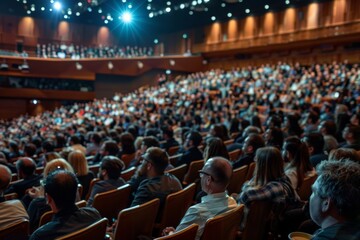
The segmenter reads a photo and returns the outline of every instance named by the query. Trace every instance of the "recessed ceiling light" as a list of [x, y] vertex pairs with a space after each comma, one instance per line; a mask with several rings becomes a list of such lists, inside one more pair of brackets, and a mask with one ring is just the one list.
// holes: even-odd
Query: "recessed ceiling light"
[[184, 9], [185, 8], [185, 4], [180, 4], [180, 9]]
[[227, 15], [230, 19], [232, 17], [232, 13], [229, 12]]
[[288, 0], [285, 1], [286, 4], [290, 4], [290, 1]]
[[216, 19], [215, 15], [214, 17], [213, 15], [211, 18], [212, 21], [215, 21]]
[[250, 13], [250, 9], [246, 9], [245, 11], [247, 14]]
[[166, 12], [170, 12], [171, 10], [170, 6], [169, 8], [168, 6], [165, 10]]
[[189, 11], [189, 15], [193, 15], [193, 11]]
[[264, 7], [265, 9], [269, 9], [269, 5], [265, 5]]

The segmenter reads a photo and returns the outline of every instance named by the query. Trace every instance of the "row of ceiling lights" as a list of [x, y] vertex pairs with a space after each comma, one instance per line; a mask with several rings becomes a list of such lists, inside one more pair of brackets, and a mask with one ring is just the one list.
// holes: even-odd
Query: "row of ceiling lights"
[[[151, 4], [153, 0], [148, 0], [147, 10], [149, 11], [148, 17], [151, 18], [165, 14], [169, 13], [173, 10], [175, 11], [190, 8], [189, 15], [193, 15], [194, 13], [193, 8], [198, 5], [204, 6], [204, 11], [208, 11], [206, 4], [210, 2], [210, 0], [194, 0], [188, 3], [182, 3], [178, 5], [172, 6], [171, 1], [167, 1], [164, 9], [157, 11], [153, 11]], [[73, 14], [73, 10], [70, 8], [67, 9], [67, 11], [63, 10], [60, 2], [58, 1], [50, 0], [51, 6], [47, 9], [51, 12], [54, 10], [59, 11], [63, 11], [64, 15], [64, 19], [70, 19]], [[126, 12], [122, 13], [118, 18], [126, 22], [130, 22], [132, 17], [130, 12]], [[107, 16], [103, 15], [101, 17], [105, 24], [107, 24], [115, 19], [113, 17], [109, 12], [105, 15]], [[30, 9], [27, 10], [27, 14], [31, 15], [31, 13], [36, 11], [36, 7], [35, 4], [31, 4]], [[83, 8], [85, 4], [89, 3], [78, 2], [77, 6], [80, 8]], [[89, 6], [85, 9], [89, 12], [93, 12], [93, 7]], [[99, 7], [96, 11], [100, 14], [103, 14], [103, 10]], [[227, 15], [228, 18], [232, 18], [234, 13], [228, 12]], [[134, 8], [130, 2], [127, 6], [128, 10]], [[251, 10], [249, 8], [245, 9], [245, 14], [250, 14]], [[75, 14], [78, 18], [81, 14], [80, 11], [76, 11]], [[211, 21], [216, 21], [216, 16], [211, 16]], [[271, 7], [267, 4], [263, 6], [267, 10]], [[40, 7], [41, 12], [46, 10], [45, 6]], [[289, 5], [291, 0], [285, 0], [285, 4]], [[226, 3], [222, 2], [221, 7], [226, 7]], [[27, 4], [27, 0], [22, 0], [23, 4]], [[127, 0], [122, 0], [123, 4], [127, 2]], [[244, 0], [239, 0], [240, 3]], [[17, 0], [18, 3], [21, 0]]]

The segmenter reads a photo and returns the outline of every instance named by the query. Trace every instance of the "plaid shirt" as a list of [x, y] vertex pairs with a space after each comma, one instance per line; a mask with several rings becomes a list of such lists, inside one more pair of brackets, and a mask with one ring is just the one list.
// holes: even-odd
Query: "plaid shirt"
[[283, 203], [285, 202], [288, 195], [288, 194], [284, 187], [284, 183], [281, 181], [290, 181], [286, 178], [279, 181], [272, 181], [261, 187], [256, 188], [256, 187], [249, 186], [248, 184], [244, 185], [243, 190], [238, 200], [239, 202], [245, 204], [247, 207], [252, 201], [261, 200], [271, 200], [272, 202], [279, 203]]

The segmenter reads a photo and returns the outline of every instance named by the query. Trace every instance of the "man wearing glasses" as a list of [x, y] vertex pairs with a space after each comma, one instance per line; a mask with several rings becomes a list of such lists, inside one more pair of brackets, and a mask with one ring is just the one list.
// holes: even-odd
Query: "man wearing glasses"
[[199, 171], [202, 190], [207, 193], [207, 196], [202, 197], [201, 203], [191, 206], [187, 211], [180, 223], [175, 230], [172, 226], [167, 228], [162, 232], [166, 235], [174, 231], [179, 231], [194, 223], [198, 224], [199, 226], [196, 239], [200, 239], [204, 229], [205, 224], [208, 219], [225, 212], [228, 210], [237, 206], [236, 201], [231, 197], [227, 195], [226, 190], [232, 175], [232, 167], [230, 163], [227, 159], [220, 157], [215, 157], [209, 159], [201, 171]]
[[156, 198], [160, 198], [160, 206], [162, 206], [168, 194], [176, 192], [182, 189], [180, 181], [173, 175], [168, 173], [164, 174], [164, 172], [169, 163], [168, 157], [167, 153], [163, 150], [157, 147], [152, 147], [147, 149], [146, 153], [143, 156], [143, 161], [140, 167], [143, 174], [147, 178], [141, 182], [138, 188], [135, 193], [131, 206], [139, 205], [147, 202]]

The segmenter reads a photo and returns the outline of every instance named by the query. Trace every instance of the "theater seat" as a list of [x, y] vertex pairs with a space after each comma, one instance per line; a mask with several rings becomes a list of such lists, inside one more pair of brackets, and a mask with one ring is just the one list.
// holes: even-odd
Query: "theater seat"
[[185, 176], [184, 175], [183, 185], [185, 186], [196, 181], [199, 177], [199, 171], [203, 168], [204, 164], [204, 160], [199, 160], [195, 161], [192, 161], [189, 166], [188, 170]]
[[3, 240], [15, 240], [13, 239], [20, 240], [27, 240], [29, 236], [29, 222], [27, 219], [23, 219], [23, 220], [16, 222], [5, 228], [1, 229], [0, 230], [0, 239]]
[[198, 228], [198, 225], [196, 224], [191, 224], [191, 225], [185, 228], [170, 235], [161, 237], [154, 239], [155, 240], [194, 240], [196, 236]]
[[231, 178], [230, 182], [227, 188], [229, 194], [235, 193], [239, 194], [242, 187], [242, 186], [246, 180], [246, 178], [248, 170], [248, 165], [241, 167], [234, 170], [233, 169], [233, 174]]
[[182, 165], [177, 167], [169, 170], [166, 172], [172, 174], [177, 177], [180, 182], [184, 177], [187, 171], [187, 165], [185, 164]]
[[107, 223], [108, 222], [106, 218], [102, 218], [102, 219], [94, 223], [87, 227], [67, 235], [57, 238], [55, 239], [58, 240], [83, 240], [87, 239], [96, 240], [104, 240], [105, 238]]

